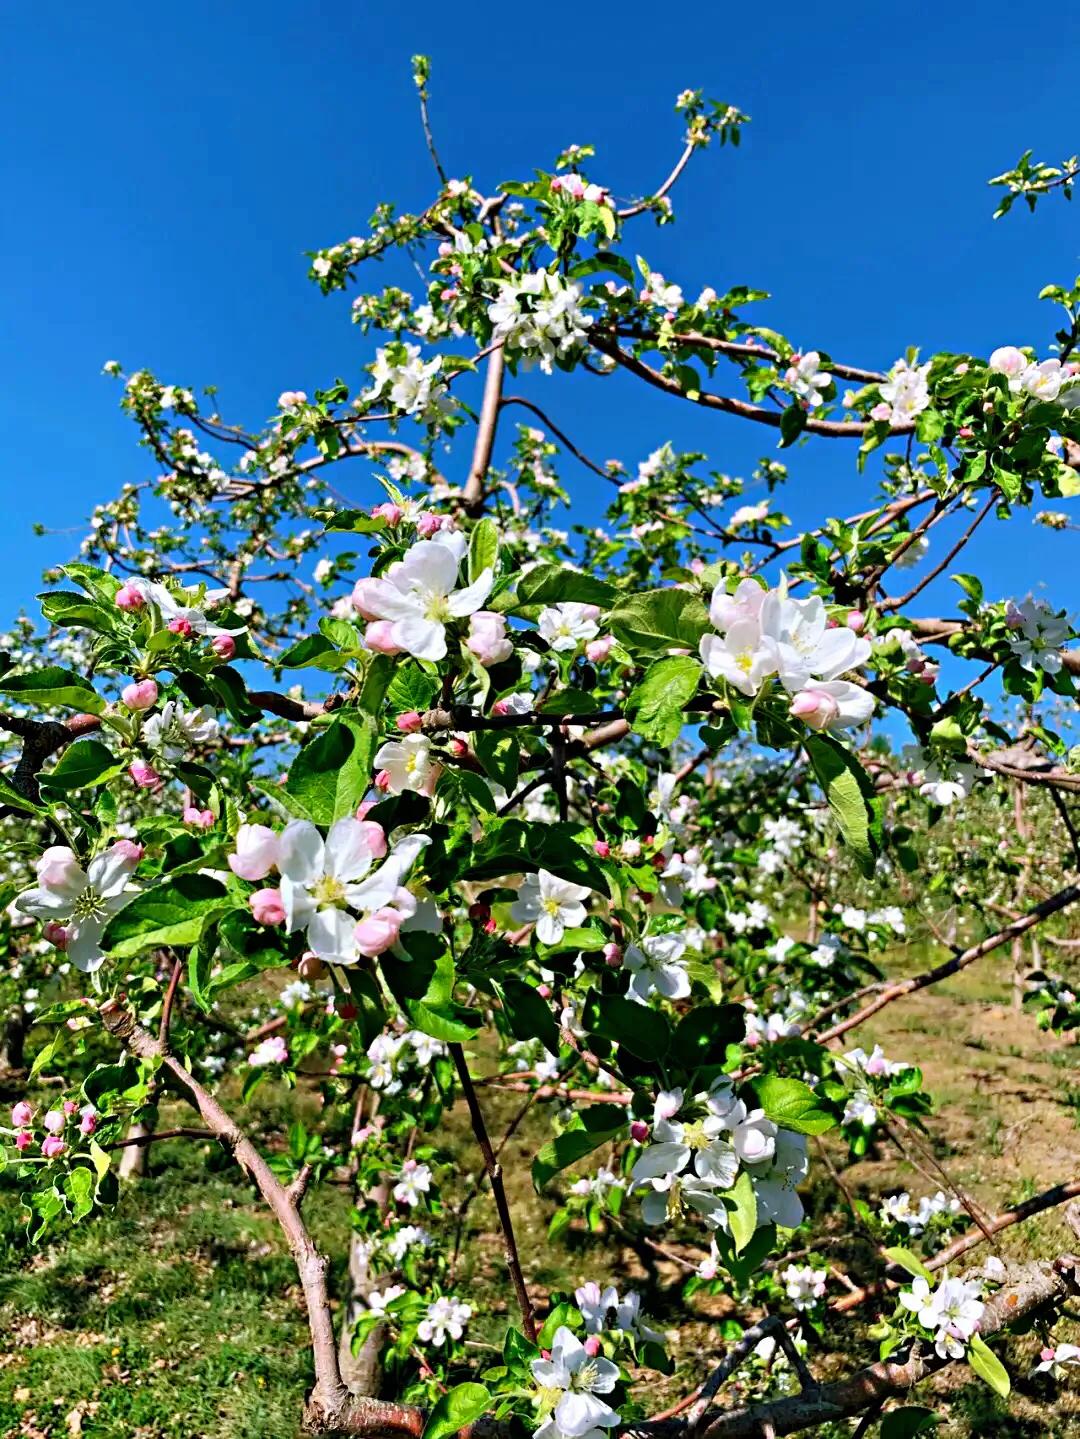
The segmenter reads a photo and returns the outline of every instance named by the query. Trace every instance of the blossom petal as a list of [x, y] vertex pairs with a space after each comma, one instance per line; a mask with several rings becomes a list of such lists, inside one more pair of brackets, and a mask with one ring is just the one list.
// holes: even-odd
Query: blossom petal
[[327, 873], [340, 881], [355, 881], [364, 877], [370, 868], [373, 858], [364, 826], [356, 818], [346, 817], [336, 821], [329, 831], [325, 844], [325, 864]]
[[323, 839], [314, 825], [307, 820], [294, 820], [287, 825], [280, 838], [278, 863], [280, 873], [298, 884], [311, 885], [324, 874], [325, 850]]

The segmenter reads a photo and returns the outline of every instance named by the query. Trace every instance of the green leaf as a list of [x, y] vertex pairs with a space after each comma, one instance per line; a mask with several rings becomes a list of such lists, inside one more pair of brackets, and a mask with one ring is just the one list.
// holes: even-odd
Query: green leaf
[[538, 1039], [551, 1054], [557, 1055], [559, 1050], [559, 1032], [549, 1003], [540, 996], [534, 986], [522, 980], [510, 977], [502, 982], [504, 1012], [509, 1027], [515, 1039], [522, 1041]]
[[4, 775], [0, 774], [0, 804], [29, 813], [38, 814], [42, 812], [42, 807], [34, 803], [17, 789]]
[[317, 734], [297, 755], [289, 770], [285, 790], [293, 808], [317, 825], [328, 826], [337, 819], [353, 813], [364, 797], [371, 784], [371, 764], [377, 736], [376, 727], [371, 716], [354, 713], [336, 719], [327, 729]]
[[672, 1044], [672, 1054], [688, 1070], [708, 1065], [725, 1063], [728, 1045], [741, 1043], [746, 1034], [746, 1009], [742, 1004], [732, 1003], [723, 1005], [699, 1005], [689, 1011], [677, 1024]]
[[618, 593], [613, 586], [590, 575], [576, 571], [562, 565], [538, 564], [521, 577], [516, 587], [516, 607], [572, 602], [592, 604], [608, 610], [615, 601]]
[[668, 1051], [671, 1040], [670, 1026], [666, 1016], [661, 1012], [622, 996], [592, 993], [584, 1006], [583, 1023], [591, 1033], [618, 1043], [640, 1059], [647, 1061], [660, 1060]]
[[932, 1427], [936, 1427], [938, 1421], [935, 1412], [922, 1406], [907, 1406], [890, 1411], [882, 1420], [880, 1431], [880, 1439], [912, 1439], [916, 1435], [925, 1432]]
[[494, 572], [498, 554], [498, 531], [494, 521], [489, 518], [484, 518], [477, 523], [471, 533], [468, 557], [468, 578], [470, 584], [475, 583], [486, 569]]
[[826, 735], [807, 735], [804, 744], [816, 776], [845, 841], [863, 873], [869, 877], [873, 872], [875, 859], [880, 852], [882, 836], [881, 800], [858, 760], [839, 742]]
[[422, 1439], [442, 1439], [446, 1436], [455, 1434], [478, 1419], [490, 1409], [492, 1401], [490, 1392], [484, 1385], [473, 1382], [465, 1382], [454, 1387], [440, 1396], [430, 1411], [423, 1432]]
[[565, 1325], [581, 1321], [577, 1317], [579, 1313], [571, 1303], [564, 1301], [553, 1307], [538, 1335], [538, 1344], [541, 1349], [550, 1348], [558, 1329]]
[[386, 693], [387, 702], [392, 715], [413, 710], [422, 713], [429, 709], [438, 691], [437, 677], [423, 670], [418, 662], [410, 659], [399, 662], [396, 666]]
[[554, 1175], [626, 1131], [627, 1113], [623, 1107], [607, 1104], [592, 1105], [579, 1115], [578, 1127], [568, 1129], [542, 1146], [532, 1163], [532, 1177], [534, 1186], [539, 1193]]
[[216, 911], [227, 909], [230, 903], [224, 884], [207, 876], [195, 873], [177, 876], [139, 894], [109, 922], [102, 939], [102, 950], [118, 959], [130, 958], [151, 947], [192, 945], [199, 939], [206, 918]]
[[773, 1075], [764, 1075], [750, 1082], [760, 1108], [764, 1110], [766, 1117], [778, 1125], [805, 1134], [819, 1134], [835, 1126], [836, 1121], [833, 1115], [821, 1108], [818, 1098], [812, 1089], [800, 1080]]
[[734, 1242], [735, 1252], [740, 1255], [750, 1242], [757, 1228], [757, 1204], [755, 1191], [749, 1173], [744, 1169], [739, 1175], [734, 1186], [722, 1195], [728, 1212], [729, 1231]]
[[642, 682], [633, 688], [625, 703], [625, 710], [634, 730], [659, 745], [667, 747], [675, 743], [686, 721], [684, 707], [696, 693], [703, 669], [699, 661], [688, 656], [671, 656], [659, 660], [650, 665]]
[[86, 738], [76, 741], [67, 748], [54, 768], [41, 778], [49, 789], [65, 791], [75, 790], [102, 783], [121, 773], [125, 766], [108, 747], [96, 739]]
[[0, 691], [28, 704], [68, 707], [98, 715], [104, 712], [107, 702], [90, 687], [81, 675], [58, 666], [49, 666], [33, 671], [5, 675], [0, 681]]
[[89, 1144], [89, 1152], [98, 1182], [102, 1180], [108, 1172], [111, 1164], [110, 1156], [92, 1137]]
[[607, 876], [597, 860], [573, 838], [575, 827], [571, 824], [544, 824], [510, 818], [489, 821], [484, 837], [474, 846], [470, 845], [464, 850], [465, 866], [457, 877], [464, 879], [490, 879], [545, 869], [563, 879], [584, 884], [601, 893], [608, 893]]
[[793, 403], [784, 410], [780, 419], [781, 443], [780, 448], [786, 448], [792, 445], [805, 430], [808, 416], [806, 411], [800, 403]]
[[414, 1027], [444, 1042], [463, 1043], [473, 1038], [481, 1023], [481, 1014], [456, 1003], [453, 998], [456, 975], [453, 959], [441, 939], [418, 931], [403, 937], [411, 958], [403, 961], [388, 951], [380, 957], [379, 966], [391, 994]]
[[69, 1170], [64, 1180], [64, 1189], [70, 1203], [72, 1220], [77, 1222], [89, 1214], [93, 1207], [94, 1177], [89, 1168], [78, 1166]]
[[901, 1246], [897, 1246], [882, 1250], [884, 1256], [891, 1263], [904, 1270], [911, 1275], [924, 1279], [933, 1287], [936, 1283], [935, 1276], [913, 1252]]
[[62, 627], [83, 627], [105, 634], [112, 634], [114, 629], [113, 618], [114, 610], [106, 610], [82, 594], [68, 591], [52, 591], [37, 595], [43, 616], [53, 624]]
[[979, 1335], [974, 1335], [969, 1342], [968, 1361], [973, 1371], [997, 1394], [1003, 1398], [1008, 1397], [1011, 1387], [1010, 1377], [1003, 1364]]
[[276, 663], [284, 668], [302, 668], [309, 667], [318, 668], [330, 672], [335, 672], [343, 668], [347, 661], [330, 639], [320, 633], [304, 637], [298, 641], [277, 659]]
[[671, 588], [638, 593], [621, 601], [609, 614], [609, 627], [617, 639], [635, 653], [652, 654], [673, 648], [697, 650], [700, 639], [710, 628], [708, 612], [701, 599], [688, 591]]

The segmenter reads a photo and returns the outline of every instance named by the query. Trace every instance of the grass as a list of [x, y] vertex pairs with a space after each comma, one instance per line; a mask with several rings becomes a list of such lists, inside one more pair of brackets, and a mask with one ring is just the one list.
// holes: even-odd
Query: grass
[[[275, 1226], [222, 1154], [198, 1144], [177, 1141], [154, 1149], [151, 1176], [123, 1194], [116, 1211], [75, 1229], [39, 1252], [28, 1252], [17, 1228], [13, 1197], [0, 1188], [0, 1435], [17, 1439], [293, 1439], [309, 1375], [306, 1323], [292, 1262]], [[990, 1209], [999, 1209], [1076, 1174], [1079, 1046], [1040, 1033], [1030, 1016], [1011, 1008], [1007, 956], [991, 956], [940, 987], [899, 1002], [875, 1017], [858, 1040], [920, 1063], [938, 1103], [927, 1148], [956, 1183]], [[533, 1194], [527, 1164], [549, 1131], [537, 1106], [506, 1147], [502, 1163], [533, 1301], [543, 1313], [548, 1293], [591, 1277], [638, 1289], [656, 1326], [668, 1332], [675, 1374], [649, 1377], [645, 1398], [651, 1412], [665, 1408], [706, 1374], [724, 1348], [718, 1323], [732, 1308], [727, 1300], [697, 1296], [684, 1307], [677, 1266], [614, 1232], [589, 1238], [573, 1231], [557, 1246], [545, 1239], [552, 1203]], [[1007, 1410], [965, 1368], [955, 1367], [914, 1397], [943, 1413], [942, 1439], [1063, 1439], [1080, 1434], [1080, 1395], [1074, 1382], [1056, 1386], [1031, 1372], [1039, 1340], [1010, 1337], [1003, 1351], [1016, 1391]], [[473, 1203], [455, 1287], [482, 1311], [470, 1335], [476, 1345], [499, 1344], [508, 1315], [508, 1291], [493, 1207], [485, 1189]], [[844, 1174], [851, 1192], [873, 1204], [899, 1184], [919, 1194], [941, 1187], [928, 1155], [911, 1154], [919, 1169], [883, 1146]], [[327, 1185], [310, 1196], [305, 1212], [342, 1279], [350, 1206], [346, 1191]], [[1001, 1251], [1019, 1258], [1049, 1257], [1076, 1246], [1059, 1212], [1050, 1212], [1002, 1234]], [[822, 1376], [840, 1374], [873, 1351], [853, 1337], [861, 1322], [833, 1321], [812, 1357]], [[464, 1115], [456, 1110], [438, 1136], [460, 1185], [477, 1170], [478, 1158]], [[838, 1235], [852, 1229], [823, 1164], [815, 1164], [807, 1205], [828, 1231]], [[485, 1089], [482, 1096], [492, 1132], [502, 1134], [524, 1096]], [[865, 1241], [829, 1251], [859, 1279], [872, 1277]], [[259, 1119], [281, 1118], [285, 1098], [266, 1090]], [[842, 1439], [851, 1429], [835, 1425], [819, 1439]], [[1078, 1339], [1066, 1322], [1058, 1337]]]

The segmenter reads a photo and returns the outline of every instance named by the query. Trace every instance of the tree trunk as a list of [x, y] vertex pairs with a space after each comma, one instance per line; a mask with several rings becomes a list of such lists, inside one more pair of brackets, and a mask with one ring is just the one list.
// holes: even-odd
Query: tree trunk
[[22, 1072], [25, 1068], [25, 1041], [30, 1025], [30, 1016], [21, 1004], [17, 1004], [9, 1011], [0, 1043], [0, 1073]]
[[[119, 1167], [119, 1180], [135, 1180], [144, 1177], [147, 1172], [149, 1153], [152, 1144], [148, 1143], [128, 1145], [122, 1150]], [[158, 1113], [155, 1105], [146, 1111], [141, 1122], [133, 1122], [128, 1129], [127, 1138], [132, 1139], [152, 1136], [156, 1128]]]

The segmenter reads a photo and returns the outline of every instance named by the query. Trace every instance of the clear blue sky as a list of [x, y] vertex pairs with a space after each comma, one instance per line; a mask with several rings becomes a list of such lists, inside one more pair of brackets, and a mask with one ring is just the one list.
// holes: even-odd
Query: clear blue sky
[[[751, 113], [742, 148], [700, 154], [676, 195], [680, 222], [662, 231], [642, 220], [635, 243], [654, 265], [686, 288], [749, 282], [776, 296], [760, 314], [798, 342], [865, 365], [888, 365], [908, 343], [986, 352], [1000, 342], [1049, 344], [1054, 315], [1035, 295], [1047, 280], [1070, 282], [1080, 268], [1074, 211], [1058, 200], [994, 223], [986, 177], [1010, 165], [1024, 146], [1053, 161], [1080, 147], [1073, 120], [1080, 17], [1066, 9], [1030, 12], [993, 0], [980, 6], [699, 6], [692, 12], [640, 4], [522, 9], [482, 0], [454, 7], [190, 0], [180, 9], [116, 0], [102, 7], [7, 7], [0, 238], [6, 292], [0, 416], [5, 514], [0, 570], [0, 622], [33, 594], [42, 566], [68, 557], [75, 535], [31, 536], [32, 521], [67, 529], [122, 482], [154, 472], [116, 406], [118, 388], [98, 373], [108, 357], [186, 385], [219, 384], [225, 414], [258, 424], [283, 388], [311, 389], [340, 373], [355, 383], [372, 347], [349, 323], [347, 298], [322, 299], [305, 278], [304, 250], [359, 232], [380, 198], [419, 208], [433, 193], [408, 66], [414, 50], [433, 56], [433, 119], [447, 168], [484, 188], [551, 160], [567, 142], [597, 144], [592, 174], [622, 196], [655, 187], [677, 152], [681, 128], [671, 106], [679, 89], [696, 86]], [[708, 451], [717, 468], [745, 474], [776, 436], [624, 384], [531, 377], [527, 388], [590, 453], [634, 463], [663, 440]], [[1058, 603], [1080, 603], [1074, 536], [1051, 536], [1024, 517], [986, 542], [990, 593], [1022, 592], [1046, 578]], [[864, 493], [848, 443], [822, 442], [791, 454], [790, 512], [802, 522], [859, 508]], [[360, 504], [374, 499], [372, 481], [356, 466], [339, 483]], [[595, 481], [568, 470], [590, 511], [596, 513]]]

